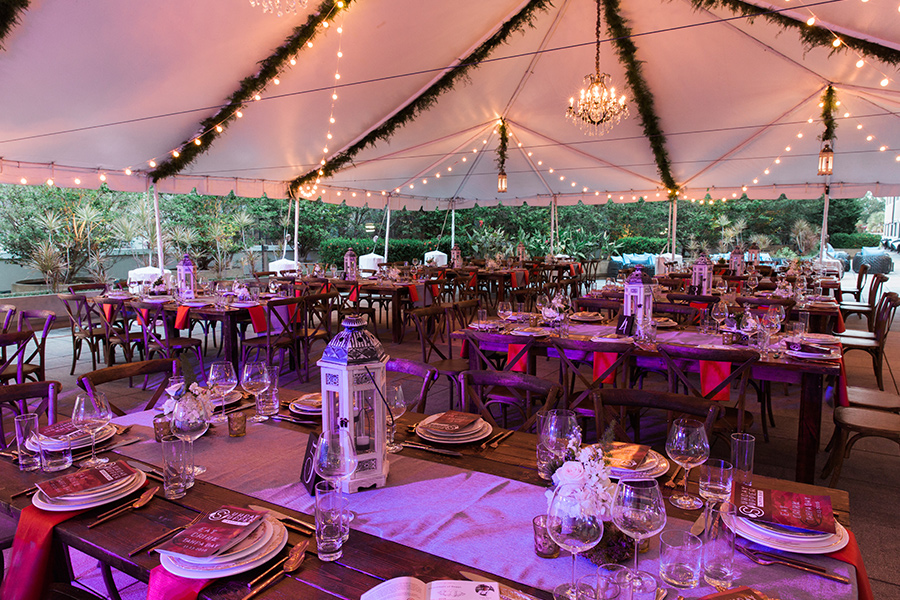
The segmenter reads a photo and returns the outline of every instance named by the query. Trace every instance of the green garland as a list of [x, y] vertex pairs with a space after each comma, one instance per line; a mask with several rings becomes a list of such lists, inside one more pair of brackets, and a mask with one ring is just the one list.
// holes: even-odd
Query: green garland
[[[337, 5], [338, 0], [324, 0], [318, 7], [316, 12], [310, 15], [304, 25], [296, 27], [283, 44], [271, 55], [259, 63], [260, 68], [257, 74], [243, 79], [238, 89], [229, 98], [227, 103], [213, 116], [202, 121], [200, 125], [201, 136], [183, 142], [179, 148], [179, 156], [169, 158], [160, 164], [150, 174], [154, 182], [179, 173], [195, 159], [208, 150], [212, 143], [222, 132], [216, 132], [216, 126], [221, 126], [224, 131], [236, 118], [236, 112], [242, 109], [276, 77], [285, 69], [291, 58], [297, 55], [319, 32], [324, 21], [332, 21], [340, 9]], [[353, 0], [343, 0], [345, 11]], [[195, 144], [193, 139], [200, 139], [201, 145]]]
[[659, 118], [656, 112], [653, 96], [642, 73], [642, 62], [636, 58], [637, 47], [632, 40], [632, 31], [620, 13], [619, 0], [602, 0], [608, 35], [612, 40], [618, 56], [626, 71], [626, 79], [634, 97], [634, 102], [641, 118], [644, 134], [649, 142], [654, 156], [661, 181], [668, 191], [670, 198], [674, 198], [678, 186], [672, 174], [670, 161], [666, 145], [666, 138], [660, 126]]
[[449, 70], [420, 95], [411, 101], [383, 123], [370, 131], [358, 142], [333, 157], [322, 166], [292, 180], [288, 185], [288, 193], [293, 197], [300, 186], [313, 182], [317, 179], [331, 176], [350, 163], [358, 153], [380, 141], [386, 141], [401, 127], [411, 122], [423, 112], [431, 108], [442, 94], [454, 88], [457, 81], [466, 76], [470, 69], [475, 68], [514, 33], [532, 25], [536, 12], [540, 10], [546, 10], [551, 4], [551, 0], [530, 0], [527, 5], [497, 30], [493, 35], [453, 68]]
[[840, 33], [841, 46], [836, 48], [832, 45], [835, 38], [834, 33], [825, 28], [807, 25], [805, 21], [797, 20], [783, 14], [737, 0], [689, 0], [696, 9], [725, 8], [736, 14], [751, 17], [761, 16], [785, 29], [792, 28], [799, 31], [801, 40], [808, 50], [817, 47], [830, 47], [833, 53], [844, 47], [854, 50], [866, 56], [877, 59], [891, 65], [900, 65], [900, 51], [866, 40], [846, 35]]
[[2, 43], [3, 39], [8, 35], [16, 24], [20, 21], [21, 15], [20, 13], [27, 9], [29, 5], [29, 0], [4, 0], [0, 2], [0, 50], [6, 50]]
[[508, 155], [508, 131], [505, 119], [501, 118], [499, 127], [498, 128], [498, 135], [499, 139], [496, 151], [497, 157], [496, 162], [499, 172], [505, 172], [505, 165]]
[[836, 93], [832, 85], [829, 84], [822, 96], [822, 119], [825, 129], [819, 139], [823, 141], [832, 141], [836, 138], [835, 133], [837, 126], [834, 116], [837, 110]]

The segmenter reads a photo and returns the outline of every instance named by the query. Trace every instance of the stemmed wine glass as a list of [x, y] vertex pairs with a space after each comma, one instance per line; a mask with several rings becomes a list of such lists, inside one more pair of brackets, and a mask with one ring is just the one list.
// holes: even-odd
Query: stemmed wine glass
[[328, 481], [334, 483], [336, 488], [339, 480], [346, 478], [353, 474], [358, 464], [358, 458], [352, 441], [346, 429], [339, 429], [335, 431], [323, 431], [319, 436], [315, 459], [315, 472]]
[[505, 321], [507, 319], [512, 315], [512, 307], [510, 302], [498, 302], [498, 316], [500, 319]]
[[716, 332], [720, 330], [722, 325], [729, 315], [727, 304], [723, 301], [719, 301], [711, 308], [710, 314], [716, 323]]
[[[245, 362], [242, 370], [241, 383], [242, 388], [248, 393], [254, 396], [254, 399], [258, 407], [258, 397], [269, 388], [270, 384], [268, 366], [265, 362], [248, 361]], [[261, 415], [258, 410], [256, 414], [246, 420], [253, 422], [261, 422], [267, 420], [269, 416]]]
[[670, 497], [670, 501], [674, 506], [687, 510], [696, 510], [703, 506], [703, 501], [694, 496], [689, 495], [687, 491], [690, 468], [703, 464], [709, 457], [709, 444], [704, 425], [697, 420], [682, 418], [675, 421], [666, 442], [666, 450], [668, 457], [685, 469], [683, 494], [674, 494]]
[[170, 418], [171, 433], [187, 444], [189, 458], [188, 462], [192, 465], [193, 475], [199, 475], [206, 472], [206, 467], [194, 465], [193, 454], [193, 442], [207, 432], [210, 415], [205, 403], [198, 397], [193, 394], [188, 394], [178, 398]]
[[567, 409], [554, 409], [546, 412], [541, 421], [540, 428], [538, 432], [540, 444], [554, 451], [556, 455], [564, 454], [569, 447], [580, 447], [582, 439], [582, 432], [575, 412]]
[[760, 323], [761, 325], [761, 331], [764, 332], [764, 341], [761, 345], [761, 351], [768, 355], [768, 352], [771, 341], [771, 336], [779, 331], [781, 326], [781, 322], [778, 316], [777, 311], [773, 310], [774, 306], [770, 306]]
[[210, 422], [217, 423], [227, 422], [227, 418], [225, 414], [225, 398], [237, 385], [237, 378], [233, 367], [231, 363], [227, 361], [217, 361], [211, 365], [207, 382], [216, 397], [221, 397], [221, 403], [222, 409], [221, 413], [215, 415], [210, 418]]
[[397, 383], [388, 387], [386, 397], [387, 405], [390, 411], [388, 422], [388, 442], [386, 448], [389, 453], [396, 453], [402, 450], [403, 446], [394, 442], [394, 438], [396, 430], [396, 420], [406, 412], [406, 405], [404, 393], [402, 386]]
[[547, 531], [552, 540], [572, 554], [572, 584], [562, 584], [554, 589], [554, 597], [565, 597], [576, 600], [576, 564], [577, 554], [593, 547], [600, 541], [603, 531], [603, 522], [596, 503], [586, 501], [586, 495], [592, 493], [580, 484], [566, 484], [558, 487], [554, 492], [547, 515]]
[[780, 304], [774, 304], [769, 306], [768, 312], [774, 312], [778, 319], [779, 325], [779, 330], [786, 317], [786, 314], [784, 306]]
[[720, 292], [723, 296], [728, 293], [728, 284], [726, 280], [720, 278], [715, 285], [715, 289]]
[[91, 447], [92, 453], [91, 458], [81, 463], [82, 467], [92, 468], [108, 462], [108, 458], [97, 458], [95, 451], [96, 435], [110, 422], [112, 415], [106, 396], [101, 392], [95, 391], [90, 394], [86, 393], [77, 394], [71, 419], [74, 426], [81, 431], [87, 433], [91, 436]]
[[751, 295], [755, 294], [756, 289], [759, 285], [759, 277], [754, 273], [748, 277], [747, 284], [748, 289], [751, 291]]
[[615, 525], [635, 541], [634, 565], [628, 577], [633, 591], [645, 592], [654, 591], [658, 585], [652, 574], [638, 570], [639, 550], [640, 541], [653, 536], [662, 531], [666, 523], [666, 514], [663, 498], [657, 481], [653, 479], [643, 479], [631, 480], [623, 479], [618, 482], [612, 506], [612, 515]]

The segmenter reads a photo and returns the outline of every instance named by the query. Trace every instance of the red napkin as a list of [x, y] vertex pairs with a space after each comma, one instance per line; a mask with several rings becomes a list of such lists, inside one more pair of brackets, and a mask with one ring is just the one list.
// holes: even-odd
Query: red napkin
[[[139, 325], [144, 326], [149, 326], [149, 309], [139, 309], [135, 314], [138, 321]], [[106, 308], [106, 306], [103, 307]], [[106, 318], [109, 319], [109, 317]]]
[[530, 275], [529, 271], [525, 270], [524, 273], [525, 277], [524, 278], [526, 287], [529, 284], [530, 280]]
[[511, 274], [511, 283], [512, 287], [519, 287], [517, 281], [517, 275], [516, 271], [512, 271]]
[[353, 302], [357, 302], [359, 298], [359, 285], [357, 284], [351, 287], [350, 293], [348, 297], [349, 301]]
[[111, 322], [113, 309], [113, 305], [109, 304], [101, 304], [102, 310], [107, 322]]
[[148, 595], [148, 600], [195, 600], [202, 588], [214, 579], [189, 579], [172, 574], [160, 565], [150, 570], [150, 577]]
[[409, 294], [410, 298], [413, 303], [418, 303], [419, 299], [418, 293], [416, 285], [408, 285]]
[[440, 271], [437, 278], [440, 279], [444, 279], [445, 275], [445, 271], [441, 270], [443, 271]]
[[0, 599], [5, 600], [40, 600], [46, 579], [46, 572], [50, 557], [53, 529], [56, 525], [80, 514], [85, 511], [71, 511], [57, 512], [43, 511], [33, 506], [27, 506], [22, 510], [17, 527], [7, 574], [0, 589]]
[[[602, 374], [618, 359], [618, 355], [616, 353], [606, 352], [593, 352], [593, 376], [594, 382]], [[617, 370], [608, 374], [601, 382], [604, 384], [613, 384], [615, 381]]]
[[697, 302], [690, 302], [689, 306], [696, 309], [698, 312], [694, 319], [694, 323], [699, 323], [702, 311], [709, 308], [709, 306], [707, 303]]
[[473, 273], [471, 278], [468, 284], [468, 287], [472, 287], [473, 289], [476, 285], [477, 279], [477, 273]]
[[[705, 396], [719, 385], [725, 379], [731, 374], [731, 363], [718, 361], [700, 361], [700, 369], [701, 391]], [[730, 386], [726, 386], [709, 400], [716, 401], [728, 401], [730, 398]]]
[[189, 323], [189, 312], [190, 308], [187, 306], [178, 306], [174, 325], [175, 329], [184, 329], [188, 327]]
[[440, 293], [439, 286], [437, 285], [431, 285], [431, 289], [432, 299], [438, 298], [438, 297]]
[[267, 323], [265, 310], [261, 305], [250, 306], [248, 310], [254, 331], [258, 334], [263, 333], [267, 331]]
[[467, 339], [463, 339], [462, 341], [460, 353], [460, 358], [468, 358], [468, 348], [467, 344], [468, 340]]
[[859, 600], [873, 600], [874, 597], [869, 580], [857, 542], [852, 531], [847, 530], [849, 538], [849, 543], [843, 549], [824, 555], [832, 558], [853, 565], [857, 573], [857, 584], [859, 596]]
[[577, 274], [576, 268], [576, 264], [574, 263], [570, 263], [569, 266], [570, 273], [573, 277], [574, 276]]
[[[509, 370], [523, 373], [527, 372], [527, 353], [521, 354], [521, 356]], [[508, 344], [507, 366], [525, 346], [524, 344]]]
[[841, 406], [848, 407], [849, 405], [849, 397], [847, 387], [847, 376], [843, 354], [843, 349], [841, 344], [837, 345], [841, 350], [842, 356], [839, 362], [840, 366], [840, 374], [838, 378], [836, 386], [837, 404]]
[[839, 309], [837, 316], [836, 323], [833, 331], [836, 333], [843, 333], [846, 331], [844, 319], [842, 314]]

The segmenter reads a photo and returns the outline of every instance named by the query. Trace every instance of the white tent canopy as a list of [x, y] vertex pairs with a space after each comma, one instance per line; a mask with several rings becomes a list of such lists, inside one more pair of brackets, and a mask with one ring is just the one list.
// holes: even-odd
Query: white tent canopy
[[[248, 0], [210, 0], [142, 2], [114, 0], [32, 0], [0, 50], [0, 182], [98, 187], [102, 175], [113, 190], [145, 191], [150, 161], [162, 162], [184, 141], [198, 135], [200, 120], [211, 116], [308, 14], [277, 17], [250, 6]], [[744, 188], [751, 198], [820, 197], [824, 181], [815, 174], [822, 127], [819, 102], [825, 87], [832, 82], [840, 100], [831, 197], [900, 196], [900, 76], [895, 68], [866, 56], [861, 68], [855, 51], [804, 48], [795, 29], [782, 29], [763, 18], [749, 21], [723, 9], [696, 11], [687, 0], [622, 0], [620, 14], [628, 21], [664, 133], [673, 173], [685, 197], [739, 198]], [[447, 208], [452, 198], [457, 208], [501, 202], [506, 205], [593, 202], [667, 197], [633, 101], [630, 116], [603, 137], [589, 137], [564, 116], [568, 101], [593, 69], [595, 3], [589, 0], [559, 0], [536, 19], [411, 123], [357, 155], [349, 166], [321, 184], [316, 193], [327, 201], [384, 207], [383, 194], [392, 194], [391, 208]], [[338, 16], [255, 101], [250, 103], [209, 149], [177, 176], [160, 180], [159, 191], [286, 197], [286, 182], [313, 169], [391, 116], [492, 34], [527, 3], [523, 0], [357, 0]], [[900, 51], [900, 14], [895, 0], [831, 0], [774, 6], [754, 0], [755, 6], [778, 9], [798, 20], [814, 18], [837, 35], [851, 35]], [[497, 193], [496, 122], [502, 115], [510, 131], [508, 193]], [[604, 28], [601, 67], [631, 99], [624, 75]]]

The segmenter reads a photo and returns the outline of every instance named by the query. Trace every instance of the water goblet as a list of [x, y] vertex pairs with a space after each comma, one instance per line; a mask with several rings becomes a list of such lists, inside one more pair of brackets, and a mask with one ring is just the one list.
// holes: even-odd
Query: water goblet
[[208, 431], [209, 413], [205, 403], [199, 398], [193, 394], [187, 394], [180, 397], [176, 403], [170, 418], [170, 428], [173, 435], [186, 442], [187, 462], [191, 465], [193, 470], [190, 479], [205, 472], [206, 467], [195, 465], [193, 459], [193, 442]]
[[701, 468], [701, 474], [699, 480], [699, 486], [700, 496], [706, 500], [713, 502], [717, 501], [726, 502], [730, 500], [732, 492], [733, 482], [733, 474], [734, 470], [732, 464], [723, 460], [716, 459], [708, 461]]
[[512, 308], [510, 302], [498, 302], [498, 315], [501, 320], [506, 320], [511, 316], [512, 312]]
[[687, 490], [689, 473], [691, 468], [702, 464], [709, 458], [709, 443], [703, 423], [692, 419], [681, 418], [675, 421], [666, 442], [666, 450], [668, 457], [685, 469], [683, 494], [674, 494], [670, 497], [670, 501], [674, 506], [687, 510], [695, 510], [703, 507], [703, 502], [698, 498], [689, 494]]
[[91, 438], [91, 458], [81, 464], [82, 467], [92, 468], [108, 462], [108, 458], [97, 458], [95, 450], [96, 435], [111, 421], [112, 413], [106, 397], [102, 392], [94, 391], [95, 392], [78, 394], [76, 398], [71, 419], [74, 426], [81, 431], [89, 434]]
[[558, 487], [555, 491], [548, 510], [547, 525], [549, 535], [559, 546], [569, 551], [572, 556], [572, 578], [570, 584], [562, 584], [554, 589], [554, 597], [576, 600], [576, 560], [579, 553], [590, 549], [600, 541], [603, 531], [603, 522], [597, 506], [593, 503], [585, 501], [586, 494], [592, 493], [579, 484], [566, 484]]
[[407, 407], [402, 386], [397, 383], [388, 387], [386, 397], [387, 404], [390, 412], [388, 419], [388, 442], [386, 448], [389, 453], [397, 453], [403, 449], [402, 445], [395, 443], [394, 438], [396, 431], [396, 420], [405, 413]]
[[618, 482], [613, 500], [612, 513], [613, 521], [618, 528], [635, 541], [634, 564], [628, 578], [633, 589], [640, 592], [655, 591], [657, 584], [654, 575], [639, 570], [639, 545], [642, 540], [653, 536], [662, 531], [666, 523], [666, 513], [662, 496], [657, 481], [652, 479], [639, 479], [633, 480], [623, 479]]
[[225, 404], [227, 394], [234, 390], [237, 385], [237, 378], [233, 367], [231, 363], [227, 361], [217, 361], [211, 365], [207, 382], [215, 397], [221, 397], [222, 412], [211, 417], [209, 422], [218, 423], [223, 423], [227, 421], [225, 413]]
[[346, 429], [339, 429], [335, 431], [323, 431], [319, 436], [315, 459], [315, 471], [324, 479], [335, 482], [348, 477], [357, 469], [358, 459], [353, 442]]
[[716, 323], [716, 329], [718, 330], [729, 315], [727, 304], [722, 301], [718, 301], [712, 308], [710, 315]]
[[[241, 382], [242, 388], [248, 393], [254, 396], [254, 400], [269, 388], [270, 384], [268, 367], [265, 362], [245, 361], [242, 371]], [[261, 422], [267, 420], [268, 416], [262, 415], [258, 412], [247, 420], [253, 422]]]

